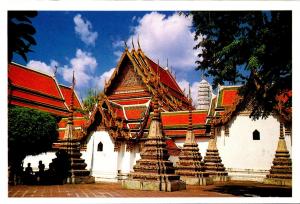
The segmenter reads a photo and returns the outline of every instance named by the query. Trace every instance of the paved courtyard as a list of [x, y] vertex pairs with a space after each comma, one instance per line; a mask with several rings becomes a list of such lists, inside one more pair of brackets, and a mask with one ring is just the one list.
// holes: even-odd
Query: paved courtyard
[[122, 189], [121, 184], [119, 183], [107, 183], [85, 184], [72, 185], [68, 184], [62, 185], [36, 186], [20, 185], [8, 187], [8, 196], [11, 197], [96, 197], [100, 198], [115, 197], [292, 197], [292, 189], [288, 187], [282, 187], [266, 185], [256, 182], [245, 182], [231, 181], [226, 183], [219, 183], [207, 186], [187, 186], [187, 189], [182, 191], [168, 192], [143, 191]]

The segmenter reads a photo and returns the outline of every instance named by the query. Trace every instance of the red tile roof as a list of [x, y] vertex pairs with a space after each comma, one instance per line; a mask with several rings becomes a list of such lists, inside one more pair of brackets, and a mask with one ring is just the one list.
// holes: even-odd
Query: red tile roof
[[180, 94], [183, 94], [182, 90], [181, 90], [176, 81], [167, 69], [166, 71], [165, 69], [161, 67], [150, 59], [151, 58], [146, 57], [147, 60], [149, 64], [155, 73], [159, 72], [160, 80], [162, 83], [168, 87], [172, 88], [175, 91]]
[[143, 118], [143, 114], [146, 112], [147, 108], [146, 106], [140, 106], [132, 107], [128, 107], [124, 106], [125, 114], [128, 120], [138, 120], [142, 118]]
[[[188, 124], [189, 112], [187, 111], [181, 111], [179, 112], [165, 112], [161, 113], [161, 117], [163, 126], [187, 126]], [[205, 125], [207, 115], [207, 111], [202, 111], [194, 110], [192, 113], [192, 120], [193, 126], [198, 125]]]
[[[69, 108], [70, 106], [71, 98], [72, 88], [70, 87], [66, 87], [68, 86], [62, 85], [60, 84], [59, 86], [62, 93], [64, 97], [66, 103]], [[75, 112], [74, 113], [74, 117], [82, 117], [83, 115], [83, 114], [77, 111], [76, 110], [77, 109], [81, 109], [79, 110], [83, 109], [82, 104], [81, 104], [75, 91], [74, 92], [74, 102], [73, 106], [75, 110]]]
[[64, 98], [56, 81], [54, 77], [25, 67], [14, 63], [8, 63], [8, 83], [9, 81], [8, 92], [9, 104], [21, 106], [38, 109], [39, 110], [48, 112], [55, 115], [63, 116], [67, 116], [68, 112], [68, 108], [65, 103]]
[[217, 102], [217, 106], [215, 106], [219, 108], [223, 107], [224, 109], [224, 107], [233, 105], [238, 96], [238, 90], [240, 86], [222, 86], [219, 91]]
[[61, 94], [57, 85], [54, 78], [52, 76], [27, 68], [23, 66], [12, 63], [8, 65], [8, 76], [10, 81], [13, 85], [22, 87], [33, 91], [42, 93], [47, 95], [52, 96], [59, 98], [61, 98]]

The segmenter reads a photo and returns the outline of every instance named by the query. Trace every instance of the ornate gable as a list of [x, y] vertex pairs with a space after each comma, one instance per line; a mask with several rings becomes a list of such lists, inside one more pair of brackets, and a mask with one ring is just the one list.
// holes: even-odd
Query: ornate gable
[[131, 61], [126, 57], [121, 65], [120, 69], [119, 67], [118, 75], [114, 78], [114, 82], [110, 88], [106, 93], [108, 97], [112, 95], [123, 94], [130, 93], [143, 92], [147, 90], [146, 86], [143, 82], [140, 76], [137, 74]]

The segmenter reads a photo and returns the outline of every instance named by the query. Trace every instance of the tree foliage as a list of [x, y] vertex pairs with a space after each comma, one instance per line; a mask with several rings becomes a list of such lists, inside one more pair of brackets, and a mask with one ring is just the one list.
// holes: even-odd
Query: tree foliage
[[15, 53], [19, 55], [27, 62], [27, 58], [26, 54], [32, 51], [31, 48], [32, 45], [36, 45], [36, 42], [33, 36], [36, 32], [35, 28], [32, 25], [30, 18], [37, 16], [37, 12], [35, 11], [9, 11], [8, 14], [8, 62], [12, 62], [13, 54]]
[[89, 89], [86, 97], [83, 101], [83, 104], [85, 111], [90, 112], [92, 112], [95, 106], [95, 105], [98, 101], [98, 91], [94, 89]]
[[[268, 12], [264, 11], [238, 11], [234, 12], [220, 11], [204, 12], [197, 11], [191, 12], [193, 20], [193, 25], [195, 29], [195, 39], [198, 43], [195, 49], [202, 47], [202, 52], [199, 51], [196, 70], [202, 70], [205, 74], [213, 77], [213, 87], [216, 88], [218, 84], [222, 85], [226, 83], [243, 85], [239, 93], [243, 98], [243, 105], [251, 102], [252, 110], [251, 116], [255, 119], [262, 117], [266, 117], [273, 112], [277, 103], [276, 96], [292, 89], [292, 13], [289, 11], [272, 11]], [[291, 96], [286, 105], [291, 107]]]
[[47, 113], [32, 109], [25, 108], [19, 107], [10, 107], [8, 110], [8, 153], [9, 165], [12, 166], [19, 165], [22, 160], [28, 155], [36, 155], [47, 151], [51, 149], [53, 141], [57, 140], [57, 125], [56, 121], [54, 117]]

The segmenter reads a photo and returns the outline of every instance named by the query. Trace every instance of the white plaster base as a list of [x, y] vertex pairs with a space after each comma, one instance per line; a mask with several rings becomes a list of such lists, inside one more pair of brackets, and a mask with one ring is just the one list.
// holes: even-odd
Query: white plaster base
[[263, 181], [266, 177], [269, 171], [268, 170], [264, 170], [246, 169], [241, 169], [227, 168], [228, 175], [230, 176], [231, 180], [246, 181], [252, 181], [263, 182]]

